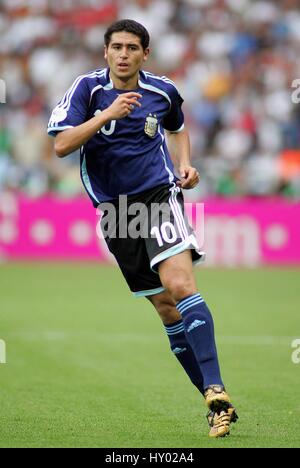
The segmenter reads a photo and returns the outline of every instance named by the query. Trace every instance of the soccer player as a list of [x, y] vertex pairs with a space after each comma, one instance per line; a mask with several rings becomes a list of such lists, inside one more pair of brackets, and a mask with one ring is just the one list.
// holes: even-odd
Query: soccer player
[[[209, 410], [210, 437], [220, 437], [229, 434], [230, 425], [237, 417], [221, 378], [214, 336], [214, 328], [212, 316], [203, 298], [198, 291], [193, 271], [193, 264], [205, 256], [199, 249], [194, 233], [185, 219], [182, 189], [191, 189], [199, 183], [199, 173], [191, 166], [189, 136], [185, 127], [182, 106], [183, 101], [172, 80], [141, 70], [149, 55], [149, 34], [142, 25], [132, 20], [121, 20], [111, 25], [105, 33], [105, 57], [108, 67], [79, 76], [52, 112], [47, 132], [55, 137], [55, 149], [57, 156], [62, 158], [81, 148], [81, 176], [83, 184], [94, 206], [105, 207], [102, 227], [104, 231], [109, 223], [108, 202], [115, 208], [117, 215], [116, 229], [108, 229], [105, 237], [109, 250], [113, 253], [132, 292], [138, 297], [146, 297], [156, 309], [164, 325], [173, 352], [193, 383], [204, 397]], [[138, 219], [143, 226], [143, 236], [130, 235], [130, 230], [124, 235], [124, 223], [129, 226], [134, 218], [133, 213], [137, 203], [145, 208], [143, 216]], [[121, 208], [120, 196], [127, 196], [127, 213]], [[150, 213], [151, 209], [156, 203], [163, 207], [162, 212]], [[165, 140], [165, 130], [168, 134], [168, 144], [171, 149], [171, 157]]]

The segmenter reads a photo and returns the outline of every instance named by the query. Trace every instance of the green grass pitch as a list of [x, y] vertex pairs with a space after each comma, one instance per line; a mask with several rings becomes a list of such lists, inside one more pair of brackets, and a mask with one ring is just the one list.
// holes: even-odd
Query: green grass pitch
[[52, 264], [5, 264], [0, 267], [0, 338], [6, 342], [7, 364], [0, 364], [0, 447], [152, 447], [188, 448], [201, 447], [300, 447], [299, 421], [300, 417], [300, 364], [292, 364], [292, 340], [300, 337], [300, 304], [299, 269], [219, 270], [197, 269], [198, 288], [209, 304], [215, 319], [216, 334], [223, 377], [240, 417], [239, 421], [233, 428], [229, 438], [209, 440], [205, 405], [169, 350], [169, 343], [158, 318], [146, 300], [133, 298], [117, 269], [96, 264]]

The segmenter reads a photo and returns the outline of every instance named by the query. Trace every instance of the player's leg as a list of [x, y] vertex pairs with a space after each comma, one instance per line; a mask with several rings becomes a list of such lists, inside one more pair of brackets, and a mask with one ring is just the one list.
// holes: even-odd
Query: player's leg
[[[187, 339], [185, 334], [181, 316], [179, 312], [176, 308], [175, 301], [167, 290], [161, 293], [147, 297], [155, 307], [164, 325], [170, 341], [171, 349], [193, 383], [204, 396], [203, 377], [193, 351]], [[230, 423], [236, 422], [238, 417], [234, 408], [230, 403], [227, 410], [218, 412], [210, 410], [207, 417], [210, 428], [210, 437], [220, 437], [229, 434], [229, 429]]]
[[229, 432], [230, 417], [228, 417], [228, 410], [230, 406], [230, 400], [228, 395], [225, 390], [220, 371], [214, 334], [214, 326], [212, 316], [203, 298], [197, 291], [196, 283], [193, 271], [191, 252], [188, 250], [177, 255], [171, 256], [159, 264], [158, 269], [162, 285], [169, 291], [171, 296], [176, 303], [176, 307], [180, 312], [187, 340], [193, 351], [203, 376], [206, 402], [211, 411], [215, 412], [220, 416], [222, 416], [220, 428], [216, 434], [211, 433], [210, 436], [217, 437], [223, 435]]
[[[203, 260], [205, 256], [204, 252], [200, 251], [195, 235], [184, 215], [184, 203], [182, 192], [176, 188], [168, 188], [155, 194], [155, 201], [160, 204], [160, 214], [153, 212], [149, 218], [148, 230], [149, 236], [145, 241], [150, 263], [151, 269], [159, 274], [162, 285], [170, 294], [181, 316], [186, 339], [192, 349], [203, 377], [203, 386], [205, 390], [205, 398], [213, 417], [215, 412], [219, 417], [224, 410], [227, 414], [230, 406], [230, 401], [225, 389], [221, 378], [215, 341], [213, 320], [210, 311], [198, 291], [192, 267], [193, 262], [197, 262]], [[210, 432], [211, 437], [218, 437], [230, 432], [227, 416], [221, 420], [221, 427], [215, 432]]]
[[218, 360], [214, 336], [214, 329], [213, 320], [209, 310], [203, 299], [197, 291], [196, 283], [193, 271], [191, 255], [190, 251], [187, 250], [179, 254], [172, 256], [161, 262], [158, 268], [159, 274], [162, 284], [169, 292], [176, 304], [177, 308], [181, 314], [187, 338], [193, 350], [201, 370], [204, 380], [204, 387], [205, 389], [212, 385], [216, 385], [223, 386]]
[[195, 385], [202, 395], [204, 395], [203, 378], [195, 356], [186, 338], [181, 316], [176, 307], [176, 305], [169, 292], [165, 291], [159, 294], [148, 296], [147, 298], [153, 305], [157, 311], [161, 319], [170, 342], [171, 351], [172, 351], [194, 385]]

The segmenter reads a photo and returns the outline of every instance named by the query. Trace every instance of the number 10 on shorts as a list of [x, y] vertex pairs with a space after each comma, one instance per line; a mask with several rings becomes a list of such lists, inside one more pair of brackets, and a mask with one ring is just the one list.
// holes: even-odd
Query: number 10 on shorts
[[170, 244], [174, 243], [177, 239], [177, 235], [176, 230], [174, 226], [171, 222], [165, 222], [160, 226], [160, 230], [157, 226], [152, 227], [151, 232], [151, 236], [155, 236], [159, 246], [160, 247], [164, 246], [164, 241]]

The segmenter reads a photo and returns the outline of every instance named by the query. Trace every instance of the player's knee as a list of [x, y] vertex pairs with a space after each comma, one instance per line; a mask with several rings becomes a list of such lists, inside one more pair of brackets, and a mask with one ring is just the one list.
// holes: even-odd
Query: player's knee
[[167, 282], [166, 286], [171, 295], [176, 302], [178, 302], [186, 297], [187, 297], [196, 293], [194, 282], [189, 276], [185, 275], [179, 275], [172, 277], [170, 276]]

